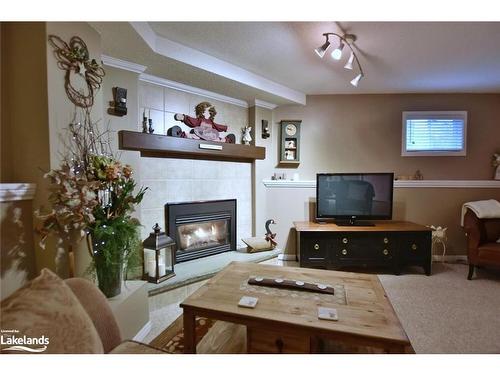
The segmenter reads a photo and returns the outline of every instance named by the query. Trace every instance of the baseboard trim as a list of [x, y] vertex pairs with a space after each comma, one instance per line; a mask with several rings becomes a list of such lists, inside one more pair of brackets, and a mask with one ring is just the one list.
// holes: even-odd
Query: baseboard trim
[[467, 256], [465, 255], [445, 255], [443, 260], [443, 256], [439, 255], [433, 255], [432, 257], [433, 261], [441, 261], [453, 263], [467, 263]]
[[278, 260], [285, 261], [296, 261], [297, 259], [296, 255], [294, 254], [279, 254], [278, 256]]
[[148, 321], [141, 329], [133, 338], [134, 341], [137, 341], [142, 342], [147, 335], [148, 335], [152, 328], [152, 324], [151, 321]]

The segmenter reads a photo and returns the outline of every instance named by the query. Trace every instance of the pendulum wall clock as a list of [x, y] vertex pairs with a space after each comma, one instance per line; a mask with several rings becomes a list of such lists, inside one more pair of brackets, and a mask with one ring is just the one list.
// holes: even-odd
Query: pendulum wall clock
[[293, 166], [295, 165], [298, 166], [300, 162], [300, 132], [301, 120], [282, 120], [280, 123], [281, 130], [280, 147], [280, 159], [279, 164]]

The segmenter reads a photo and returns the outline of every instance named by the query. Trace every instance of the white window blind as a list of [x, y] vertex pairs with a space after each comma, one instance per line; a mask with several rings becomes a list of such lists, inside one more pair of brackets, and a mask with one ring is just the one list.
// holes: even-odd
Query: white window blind
[[403, 112], [403, 156], [452, 155], [465, 155], [467, 113], [463, 111], [446, 111], [442, 112]]

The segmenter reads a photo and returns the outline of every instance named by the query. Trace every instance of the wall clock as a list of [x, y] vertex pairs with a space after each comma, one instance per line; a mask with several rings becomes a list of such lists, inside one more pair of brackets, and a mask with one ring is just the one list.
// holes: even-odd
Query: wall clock
[[282, 120], [281, 122], [280, 157], [279, 164], [291, 166], [298, 166], [300, 162], [300, 132], [301, 120]]

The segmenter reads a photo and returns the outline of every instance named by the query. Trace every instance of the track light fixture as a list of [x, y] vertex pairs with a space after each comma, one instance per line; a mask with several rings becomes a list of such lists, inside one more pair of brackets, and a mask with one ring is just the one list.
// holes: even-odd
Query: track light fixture
[[330, 43], [327, 36], [327, 38], [324, 44], [321, 46], [315, 49], [316, 54], [321, 58], [323, 58], [323, 57], [330, 45]]
[[353, 65], [354, 61], [356, 62], [359, 72], [357, 76], [349, 82], [354, 86], [357, 87], [360, 81], [364, 77], [364, 73], [361, 66], [358, 58], [351, 44], [356, 41], [356, 36], [352, 34], [345, 34], [342, 36], [336, 33], [329, 32], [331, 33], [324, 33], [323, 35], [326, 39], [325, 43], [321, 46], [315, 49], [316, 54], [322, 59], [331, 44], [328, 38], [332, 35], [338, 38], [338, 45], [331, 54], [331, 57], [336, 60], [341, 60], [342, 56], [342, 52], [346, 44], [349, 48], [351, 53], [349, 58], [344, 67], [344, 68], [349, 70], [353, 70]]
[[342, 56], [342, 51], [344, 47], [344, 44], [341, 40], [339, 43], [339, 46], [333, 51], [331, 55], [333, 59], [338, 60], [340, 60]]
[[352, 70], [353, 68], [354, 54], [351, 52], [350, 56], [347, 62], [344, 66], [345, 69]]

